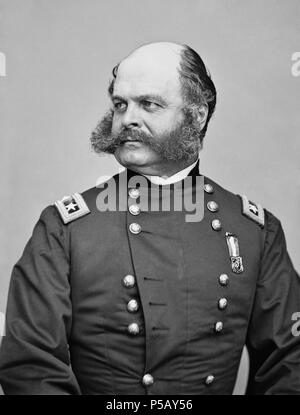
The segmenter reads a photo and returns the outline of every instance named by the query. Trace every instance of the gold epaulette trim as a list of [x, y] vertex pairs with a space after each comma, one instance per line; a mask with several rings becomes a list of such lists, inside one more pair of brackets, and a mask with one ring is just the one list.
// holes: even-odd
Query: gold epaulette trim
[[87, 215], [90, 211], [87, 205], [82, 196], [78, 193], [71, 194], [73, 195], [63, 197], [62, 199], [55, 202], [55, 205], [58, 210], [63, 221], [66, 224], [80, 217]]
[[263, 207], [259, 204], [253, 202], [248, 199], [246, 195], [241, 195], [242, 201], [242, 212], [243, 214], [259, 224], [263, 228], [265, 223], [264, 212]]

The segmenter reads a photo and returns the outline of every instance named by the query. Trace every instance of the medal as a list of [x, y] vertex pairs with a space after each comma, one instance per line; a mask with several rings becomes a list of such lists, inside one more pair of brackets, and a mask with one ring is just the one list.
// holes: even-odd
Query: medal
[[242, 258], [240, 255], [239, 250], [238, 239], [236, 235], [228, 232], [226, 232], [225, 236], [226, 238], [229, 254], [231, 262], [231, 267], [233, 272], [238, 274], [242, 273], [244, 269], [243, 267]]

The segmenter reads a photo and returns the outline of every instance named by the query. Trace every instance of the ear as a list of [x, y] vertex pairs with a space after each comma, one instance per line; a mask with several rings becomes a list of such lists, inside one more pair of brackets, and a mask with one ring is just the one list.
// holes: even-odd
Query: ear
[[197, 108], [196, 117], [197, 121], [199, 124], [201, 128], [201, 130], [203, 129], [206, 123], [207, 118], [208, 114], [208, 107], [206, 104], [202, 104], [201, 106]]

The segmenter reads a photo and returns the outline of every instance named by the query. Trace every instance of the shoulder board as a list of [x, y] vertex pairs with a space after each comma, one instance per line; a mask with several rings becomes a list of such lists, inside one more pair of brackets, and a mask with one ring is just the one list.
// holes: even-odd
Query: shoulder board
[[264, 212], [263, 207], [259, 204], [253, 202], [248, 199], [246, 195], [241, 195], [242, 203], [242, 212], [243, 214], [259, 224], [263, 228], [265, 223]]
[[64, 223], [66, 224], [72, 221], [90, 213], [90, 211], [87, 205], [82, 196], [78, 193], [71, 194], [73, 195], [63, 197], [62, 199], [55, 202], [55, 205]]

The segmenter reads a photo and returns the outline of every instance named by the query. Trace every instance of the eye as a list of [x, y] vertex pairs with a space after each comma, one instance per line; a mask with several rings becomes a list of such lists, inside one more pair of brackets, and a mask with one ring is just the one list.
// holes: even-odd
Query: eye
[[127, 106], [128, 105], [124, 102], [120, 101], [115, 101], [113, 104], [115, 110], [118, 111], [122, 111], [126, 110]]
[[158, 104], [154, 102], [146, 100], [142, 100], [141, 103], [144, 108], [148, 110], [156, 110], [162, 107]]

